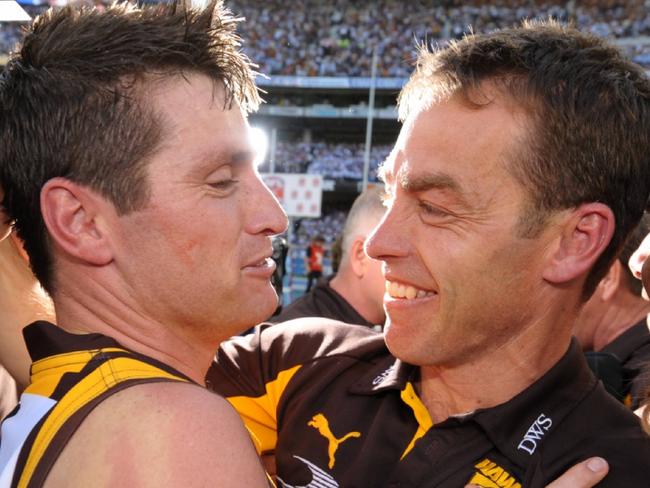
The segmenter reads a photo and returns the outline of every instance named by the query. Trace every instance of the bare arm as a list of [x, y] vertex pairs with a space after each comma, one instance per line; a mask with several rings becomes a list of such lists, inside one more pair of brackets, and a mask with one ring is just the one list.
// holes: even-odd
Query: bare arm
[[141, 488], [231, 486], [268, 487], [267, 478], [248, 434], [239, 416], [225, 400], [196, 385], [169, 383], [154, 383], [132, 387], [114, 395], [98, 406], [88, 417], [74, 435], [52, 470], [46, 482], [45, 487], [134, 486]]
[[[576, 465], [571, 468], [559, 478], [545, 488], [589, 488], [593, 487], [605, 477], [609, 469], [607, 464], [602, 458], [591, 458]], [[464, 488], [480, 488], [473, 485], [468, 485]]]

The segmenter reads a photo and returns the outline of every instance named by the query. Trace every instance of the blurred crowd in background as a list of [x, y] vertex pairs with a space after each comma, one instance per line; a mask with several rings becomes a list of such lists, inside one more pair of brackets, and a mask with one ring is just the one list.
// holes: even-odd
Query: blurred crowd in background
[[[372, 49], [376, 48], [378, 56], [378, 77], [406, 77], [410, 72], [415, 50], [415, 41], [424, 39], [441, 43], [462, 37], [471, 28], [476, 31], [485, 32], [519, 23], [523, 19], [547, 18], [552, 17], [564, 22], [572, 22], [581, 29], [603, 37], [632, 39], [650, 35], [650, 11], [645, 0], [548, 2], [516, 1], [430, 1], [365, 0], [361, 1], [339, 0], [324, 2], [317, 0], [286, 1], [282, 0], [233, 0], [230, 4], [233, 10], [247, 18], [241, 27], [242, 36], [246, 41], [245, 50], [260, 66], [260, 72], [273, 75], [323, 76], [370, 76]], [[650, 43], [639, 40], [626, 45], [626, 49], [635, 60], [650, 65]]]
[[[300, 142], [281, 141], [277, 144], [275, 156], [275, 172], [321, 174], [326, 178], [339, 179], [360, 180], [362, 176], [364, 160], [364, 143], [336, 143], [324, 141]], [[391, 145], [372, 145], [370, 159], [369, 181], [377, 181], [377, 169], [380, 163], [386, 159], [391, 149]], [[260, 169], [263, 171], [268, 167], [263, 165]]]
[[[417, 0], [406, 2], [394, 0], [335, 0], [324, 2], [317, 0], [232, 0], [227, 3], [232, 10], [246, 18], [239, 29], [245, 41], [245, 50], [259, 66], [262, 73], [274, 75], [323, 76], [370, 76], [373, 48], [378, 52], [378, 77], [406, 77], [410, 73], [417, 39], [440, 43], [459, 38], [471, 29], [484, 32], [515, 24], [526, 18], [534, 19], [552, 17], [564, 22], [572, 22], [581, 29], [603, 37], [625, 39], [624, 48], [636, 62], [650, 67], [650, 41], [642, 38], [650, 35], [650, 9], [647, 0], [589, 0], [585, 1], [475, 0]], [[0, 54], [10, 51], [19, 37], [20, 27], [15, 24], [0, 24]], [[25, 7], [31, 15], [39, 14], [44, 7]], [[111, 2], [99, 1], [88, 2], [101, 5]]]

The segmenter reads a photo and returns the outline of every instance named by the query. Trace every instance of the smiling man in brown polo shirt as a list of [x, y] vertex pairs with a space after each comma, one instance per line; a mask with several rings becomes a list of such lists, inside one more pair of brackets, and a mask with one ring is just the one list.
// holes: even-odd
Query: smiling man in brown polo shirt
[[229, 397], [257, 438], [259, 450], [276, 454], [278, 477], [285, 486], [357, 486], [458, 487], [470, 482], [483, 487], [541, 487], [576, 461], [598, 453], [610, 462], [611, 470], [602, 487], [646, 487], [650, 476], [650, 441], [631, 412], [610, 397], [592, 375], [570, 331], [576, 316], [646, 208], [649, 193], [650, 83], [642, 70], [605, 42], [551, 22], [468, 37], [438, 52], [421, 51], [416, 71], [400, 95], [400, 111], [404, 124], [395, 148], [381, 170], [387, 191], [387, 213], [366, 244], [369, 256], [382, 261], [388, 288], [384, 303], [388, 319], [383, 336], [367, 330], [319, 320], [298, 320], [277, 326], [258, 328], [253, 335], [222, 344], [208, 378], [215, 390]]

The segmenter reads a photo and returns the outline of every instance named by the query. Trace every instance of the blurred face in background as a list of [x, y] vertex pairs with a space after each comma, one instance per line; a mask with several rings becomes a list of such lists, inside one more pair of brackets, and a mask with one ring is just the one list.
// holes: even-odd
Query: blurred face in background
[[638, 249], [631, 256], [628, 264], [634, 276], [643, 281], [644, 289], [642, 292], [642, 296], [648, 301], [648, 288], [650, 288], [650, 264], [643, 266], [647, 263], [647, 259], [650, 254], [650, 233], [644, 239]]

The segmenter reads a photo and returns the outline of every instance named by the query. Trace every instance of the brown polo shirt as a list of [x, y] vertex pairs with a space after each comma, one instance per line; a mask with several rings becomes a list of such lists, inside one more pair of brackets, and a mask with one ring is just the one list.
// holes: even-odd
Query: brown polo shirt
[[[243, 417], [261, 452], [275, 451], [280, 486], [347, 487], [463, 487], [468, 481], [480, 486], [504, 488], [543, 487], [575, 463], [593, 455], [605, 456], [611, 466], [610, 473], [600, 487], [646, 487], [650, 478], [650, 439], [644, 434], [636, 417], [610, 396], [594, 378], [575, 342], [561, 360], [541, 379], [506, 403], [434, 425], [414, 389], [420, 369], [393, 358], [385, 347], [382, 335], [368, 329], [320, 319], [306, 319], [273, 326], [259, 326], [253, 334], [223, 343], [207, 378], [212, 389], [227, 397]], [[499, 383], [486, 375], [485, 382]]]

